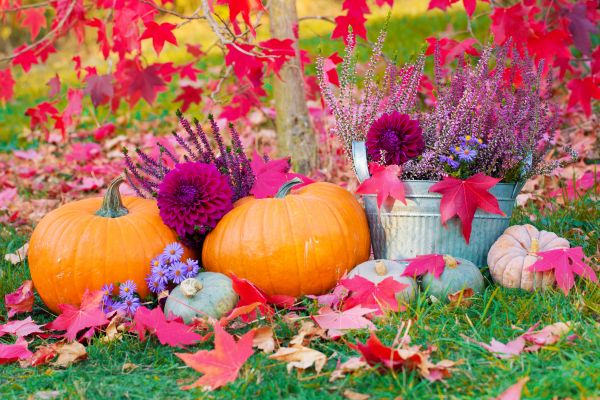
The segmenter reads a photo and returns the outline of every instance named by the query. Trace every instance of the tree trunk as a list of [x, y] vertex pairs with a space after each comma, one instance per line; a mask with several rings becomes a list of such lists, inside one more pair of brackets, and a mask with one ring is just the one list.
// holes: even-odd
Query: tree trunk
[[295, 171], [301, 173], [306, 174], [314, 170], [317, 166], [317, 148], [316, 137], [309, 117], [304, 87], [303, 73], [300, 62], [297, 42], [293, 28], [298, 26], [298, 20], [296, 8], [296, 0], [270, 0], [269, 7], [270, 30], [272, 37], [280, 39], [295, 39], [296, 57], [289, 60], [281, 69], [279, 73], [280, 77], [274, 76], [274, 93], [276, 117], [276, 126], [278, 141], [278, 152], [280, 156], [292, 155], [292, 164]]

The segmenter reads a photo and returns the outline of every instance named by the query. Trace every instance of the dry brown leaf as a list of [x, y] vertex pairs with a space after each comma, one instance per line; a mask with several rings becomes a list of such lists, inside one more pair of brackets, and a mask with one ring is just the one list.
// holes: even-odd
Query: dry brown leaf
[[352, 400], [366, 400], [370, 398], [370, 395], [366, 394], [364, 394], [352, 391], [352, 390], [347, 389], [343, 392], [343, 396], [347, 399]]
[[331, 373], [329, 381], [332, 382], [338, 379], [342, 379], [347, 373], [351, 373], [360, 369], [368, 368], [368, 364], [359, 357], [353, 357], [338, 365], [336, 369]]
[[5, 260], [6, 261], [14, 265], [18, 264], [25, 260], [27, 256], [28, 246], [29, 248], [29, 244], [27, 241], [22, 247], [18, 249], [13, 253], [6, 254], [4, 258]]
[[57, 390], [45, 390], [43, 391], [38, 391], [33, 394], [30, 395], [26, 398], [29, 400], [50, 400], [55, 399], [61, 396], [62, 392]]
[[138, 368], [139, 366], [133, 363], [130, 363], [128, 362], [123, 364], [121, 370], [126, 373], [134, 370]]
[[100, 339], [104, 343], [109, 343], [116, 340], [121, 338], [123, 334], [124, 326], [121, 322], [122, 322], [122, 318], [117, 315], [111, 320], [109, 324], [105, 330], [105, 335]]
[[64, 343], [57, 345], [56, 352], [59, 355], [56, 361], [52, 363], [53, 366], [58, 367], [66, 368], [74, 363], [87, 358], [87, 352], [85, 346], [78, 342], [74, 342], [70, 343]]
[[450, 294], [448, 294], [449, 306], [454, 307], [470, 307], [472, 304], [472, 298], [474, 295], [474, 290], [471, 288], [466, 288]]
[[287, 369], [289, 373], [294, 367], [295, 368], [304, 370], [314, 365], [315, 371], [320, 372], [327, 361], [327, 357], [322, 353], [316, 350], [300, 345], [294, 345], [291, 347], [281, 347], [276, 353], [269, 356], [269, 359], [272, 359], [280, 361], [287, 362]]
[[272, 327], [268, 326], [264, 326], [255, 329], [254, 331], [253, 346], [261, 350], [265, 353], [269, 354], [273, 352], [276, 344], [273, 335], [273, 331]]
[[297, 334], [290, 340], [290, 345], [304, 345], [309, 343], [312, 339], [316, 337], [327, 338], [326, 331], [318, 326], [311, 320], [304, 320]]

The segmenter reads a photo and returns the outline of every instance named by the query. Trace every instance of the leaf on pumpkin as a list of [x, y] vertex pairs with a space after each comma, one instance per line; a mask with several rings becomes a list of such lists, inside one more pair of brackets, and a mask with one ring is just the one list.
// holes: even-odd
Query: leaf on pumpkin
[[488, 191], [501, 180], [498, 178], [493, 178], [479, 173], [465, 180], [461, 180], [450, 176], [445, 177], [442, 181], [435, 184], [430, 187], [429, 191], [438, 193], [442, 195], [440, 207], [441, 218], [442, 224], [446, 225], [447, 221], [456, 215], [461, 220], [462, 226], [462, 232], [466, 242], [469, 243], [474, 215], [478, 208], [493, 214], [505, 215], [499, 208], [498, 200]]
[[351, 292], [349, 297], [344, 301], [344, 311], [357, 306], [378, 310], [374, 314], [379, 315], [383, 314], [385, 309], [389, 309], [395, 312], [399, 311], [399, 307], [396, 294], [409, 286], [409, 285], [396, 281], [391, 276], [376, 284], [361, 276], [358, 275], [352, 278], [347, 278], [340, 281], [341, 284]]
[[314, 365], [316, 372], [320, 372], [327, 361], [327, 357], [322, 353], [316, 350], [297, 344], [290, 347], [280, 347], [276, 353], [269, 356], [270, 359], [286, 362], [288, 373], [294, 368], [304, 370]]
[[86, 291], [83, 296], [81, 304], [79, 308], [69, 304], [60, 304], [59, 306], [61, 313], [55, 320], [46, 325], [47, 329], [67, 332], [63, 335], [67, 340], [72, 341], [76, 339], [78, 333], [83, 329], [107, 325], [109, 322], [101, 308], [101, 303], [103, 295], [101, 291]]
[[263, 351], [264, 353], [269, 354], [273, 352], [275, 348], [276, 344], [273, 334], [273, 328], [270, 326], [263, 326], [255, 329], [254, 328], [253, 346]]
[[[273, 315], [274, 311], [267, 303], [267, 295], [252, 283], [246, 279], [236, 277], [235, 275], [231, 274], [232, 284], [234, 290], [239, 296], [239, 301], [235, 308], [240, 308], [244, 306], [250, 306], [250, 308], [255, 307], [245, 314], [240, 314], [243, 321], [247, 323], [257, 319], [257, 310], [263, 316], [269, 317]], [[259, 303], [256, 307], [251, 305], [255, 303]]]
[[254, 352], [252, 348], [253, 343], [254, 331], [249, 331], [236, 342], [234, 338], [223, 329], [219, 324], [214, 324], [214, 331], [215, 338], [214, 343], [215, 346], [213, 350], [200, 350], [195, 353], [175, 353], [188, 366], [204, 374], [193, 384], [181, 387], [185, 390], [197, 387], [202, 387], [208, 390], [213, 390], [225, 385], [236, 380], [241, 368], [246, 361]]
[[7, 314], [8, 318], [12, 317], [18, 313], [31, 312], [33, 307], [34, 299], [33, 288], [33, 284], [31, 280], [26, 280], [16, 291], [9, 294], [5, 295], [5, 305], [7, 309]]
[[526, 376], [520, 379], [516, 383], [512, 385], [503, 392], [497, 397], [492, 400], [520, 400], [522, 391], [525, 385], [529, 380], [530, 378]]
[[141, 341], [145, 340], [145, 336], [146, 330], [156, 336], [161, 344], [176, 347], [181, 347], [199, 342], [203, 338], [198, 334], [193, 332], [191, 327], [183, 323], [181, 319], [167, 320], [159, 306], [151, 310], [145, 307], [139, 307], [136, 311], [133, 320], [133, 328], [137, 333]]
[[22, 262], [27, 258], [27, 254], [29, 246], [29, 243], [27, 242], [13, 253], [6, 254], [4, 258], [4, 260], [14, 265], [18, 264]]
[[445, 268], [445, 260], [443, 255], [435, 254], [430, 254], [426, 255], [420, 255], [414, 258], [403, 260], [408, 262], [408, 264], [401, 276], [415, 277], [429, 273], [433, 275], [438, 280]]
[[400, 178], [401, 172], [401, 167], [397, 165], [390, 165], [386, 167], [375, 163], [370, 163], [369, 166], [371, 177], [360, 184], [360, 186], [356, 189], [356, 193], [361, 194], [370, 194], [377, 195], [377, 204], [380, 210], [383, 204], [387, 209], [392, 209], [395, 200], [399, 200], [406, 205], [404, 185]]
[[347, 374], [352, 373], [359, 370], [368, 368], [369, 367], [367, 363], [359, 357], [352, 357], [342, 363], [339, 363], [334, 371], [330, 374], [329, 382], [332, 382], [338, 379], [343, 379]]
[[551, 250], [537, 253], [538, 260], [528, 268], [533, 272], [538, 272], [554, 270], [556, 283], [566, 296], [570, 290], [574, 285], [574, 273], [597, 283], [598, 279], [592, 268], [583, 262], [585, 257], [581, 247], [565, 248]]
[[42, 333], [41, 326], [37, 324], [32, 320], [31, 316], [30, 316], [23, 320], [15, 320], [7, 322], [6, 324], [0, 325], [0, 336], [7, 334], [11, 334], [20, 337], [24, 337], [36, 333]]
[[290, 159], [286, 158], [271, 160], [267, 161], [255, 151], [251, 161], [251, 167], [255, 176], [254, 184], [250, 192], [257, 199], [273, 197], [283, 184], [298, 176], [304, 183], [294, 187], [297, 188], [312, 183], [311, 179], [300, 174], [290, 172], [291, 166]]
[[78, 342], [73, 342], [69, 343], [62, 343], [57, 345], [55, 350], [58, 357], [52, 364], [53, 366], [62, 368], [66, 368], [79, 361], [86, 359], [88, 355], [85, 346]]
[[347, 330], [356, 329], [362, 329], [367, 328], [374, 331], [376, 328], [374, 324], [364, 316], [371, 313], [379, 311], [377, 308], [365, 308], [359, 305], [343, 311], [335, 311], [328, 307], [324, 307], [320, 309], [318, 314], [311, 317], [320, 327], [327, 330], [327, 335], [331, 338], [338, 338], [345, 334]]
[[15, 362], [15, 361], [27, 359], [33, 355], [29, 350], [27, 341], [23, 337], [18, 337], [14, 344], [8, 344], [0, 343], [0, 365]]

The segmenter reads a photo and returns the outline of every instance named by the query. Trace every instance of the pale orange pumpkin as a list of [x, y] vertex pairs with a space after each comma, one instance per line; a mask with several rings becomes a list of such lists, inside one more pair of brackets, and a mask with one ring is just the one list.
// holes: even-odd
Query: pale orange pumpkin
[[324, 293], [331, 289], [344, 274], [358, 264], [367, 260], [370, 254], [370, 235], [365, 212], [351, 193], [336, 185], [329, 183], [313, 183], [290, 193], [291, 188], [301, 182], [296, 178], [282, 186], [275, 198], [256, 199], [248, 198], [238, 202], [232, 211], [227, 214], [206, 238], [203, 247], [202, 261], [206, 270], [225, 274], [247, 279], [271, 296], [275, 294], [295, 296]]
[[554, 271], [534, 272], [530, 271], [529, 267], [538, 260], [536, 253], [561, 248], [569, 248], [569, 243], [566, 239], [558, 237], [554, 232], [540, 231], [530, 224], [510, 226], [505, 231], [491, 247], [487, 258], [490, 274], [495, 282], [505, 287], [512, 288], [519, 288], [531, 291], [552, 287], [555, 280]]
[[[150, 268], [150, 261], [162, 252], [167, 244], [177, 241], [177, 235], [163, 223], [159, 215], [159, 211], [154, 200], [131, 197], [120, 198], [119, 185], [124, 181], [121, 175], [110, 184], [104, 197], [92, 198], [69, 203], [47, 214], [36, 227], [30, 240], [28, 254], [30, 272], [35, 287], [47, 307], [54, 312], [59, 312], [58, 305], [64, 303], [78, 305], [86, 289], [98, 290], [106, 283], [120, 283], [132, 279], [137, 285], [140, 296], [145, 297], [148, 293], [144, 279]], [[183, 257], [192, 257], [193, 253], [186, 249]]]

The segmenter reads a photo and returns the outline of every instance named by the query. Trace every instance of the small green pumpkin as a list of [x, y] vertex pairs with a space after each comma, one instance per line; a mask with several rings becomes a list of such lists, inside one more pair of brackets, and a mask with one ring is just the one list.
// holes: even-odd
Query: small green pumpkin
[[172, 290], [165, 304], [164, 312], [167, 317], [171, 314], [183, 318], [185, 323], [190, 323], [194, 317], [198, 317], [203, 318], [210, 317], [218, 319], [230, 312], [238, 302], [238, 295], [233, 289], [231, 279], [225, 275], [219, 273], [209, 272], [203, 272], [198, 274], [195, 278], [188, 278]]
[[475, 294], [483, 291], [484, 287], [484, 280], [479, 268], [469, 261], [461, 258], [455, 258], [447, 255], [444, 256], [445, 264], [445, 269], [437, 280], [434, 275], [430, 273], [424, 274], [421, 284], [422, 290], [442, 301], [448, 301], [448, 294], [452, 294], [464, 289], [471, 288]]
[[407, 303], [412, 301], [415, 297], [418, 286], [416, 282], [413, 278], [402, 275], [407, 265], [391, 260], [371, 260], [361, 263], [348, 273], [348, 278], [352, 278], [356, 276], [360, 276], [376, 284], [377, 284], [389, 277], [390, 277], [399, 282], [408, 285], [408, 287], [397, 293], [397, 300], [401, 303]]

